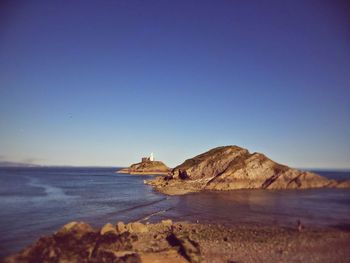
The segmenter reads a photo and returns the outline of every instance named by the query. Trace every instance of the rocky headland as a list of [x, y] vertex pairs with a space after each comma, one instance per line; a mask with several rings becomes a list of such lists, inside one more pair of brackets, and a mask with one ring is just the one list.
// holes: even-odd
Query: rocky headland
[[350, 187], [350, 181], [346, 181], [340, 182], [328, 179], [312, 172], [302, 171], [274, 162], [263, 154], [259, 153], [251, 153], [246, 149], [236, 146], [225, 146], [212, 149], [204, 153], [187, 160], [183, 163], [172, 170], [168, 175], [145, 181], [148, 184], [154, 186], [156, 190], [169, 195], [183, 194], [205, 190], [223, 190], [246, 189], [300, 189], [330, 187], [337, 188], [346, 188]]
[[146, 175], [156, 174], [159, 175], [167, 175], [170, 171], [170, 170], [163, 162], [159, 161], [144, 161], [146, 162], [135, 163], [137, 164], [132, 164], [130, 167], [119, 170], [116, 172], [119, 173], [135, 174]]
[[42, 237], [36, 242], [19, 253], [8, 257], [0, 261], [6, 263], [77, 262], [101, 262], [156, 263], [171, 262], [175, 263], [190, 262], [196, 263], [203, 262], [348, 262], [350, 237], [349, 231], [334, 228], [322, 229], [299, 229], [297, 225], [286, 228], [275, 226], [258, 226], [250, 225], [228, 226], [216, 224], [203, 224], [183, 222], [174, 223], [170, 219], [154, 224], [135, 222], [127, 224], [119, 222], [115, 225], [109, 223], [98, 230], [83, 222], [72, 222], [65, 225], [54, 234]]

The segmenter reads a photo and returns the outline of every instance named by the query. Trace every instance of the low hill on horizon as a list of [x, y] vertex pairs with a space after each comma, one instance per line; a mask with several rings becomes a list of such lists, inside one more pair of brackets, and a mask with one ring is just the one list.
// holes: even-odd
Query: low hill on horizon
[[170, 172], [170, 168], [167, 167], [163, 162], [159, 161], [145, 161], [147, 162], [142, 162], [130, 165], [132, 166], [120, 170], [116, 172], [119, 173], [137, 174], [141, 174], [146, 175], [151, 174], [166, 175]]

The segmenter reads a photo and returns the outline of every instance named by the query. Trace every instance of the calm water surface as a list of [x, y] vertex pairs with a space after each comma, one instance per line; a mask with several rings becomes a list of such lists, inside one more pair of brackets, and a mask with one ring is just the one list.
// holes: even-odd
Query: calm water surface
[[[297, 219], [301, 219], [304, 224], [316, 226], [329, 226], [346, 225], [350, 223], [350, 189], [322, 189], [300, 190], [271, 191], [255, 190], [241, 190], [228, 192], [191, 194], [183, 196], [168, 197], [153, 191], [151, 187], [144, 185], [143, 180], [152, 176], [139, 176], [115, 173], [117, 168], [0, 168], [0, 257], [19, 250], [36, 240], [39, 236], [51, 233], [66, 223], [73, 220], [80, 220], [85, 221], [95, 226], [100, 226], [108, 222], [143, 220], [152, 222], [167, 218], [192, 221], [226, 223], [224, 224], [251, 223], [289, 225], [294, 225]], [[330, 178], [343, 179], [350, 178], [350, 172], [318, 171], [323, 175]]]

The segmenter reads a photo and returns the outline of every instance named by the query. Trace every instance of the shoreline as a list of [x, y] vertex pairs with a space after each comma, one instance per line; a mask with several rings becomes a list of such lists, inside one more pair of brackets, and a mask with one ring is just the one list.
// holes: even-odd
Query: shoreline
[[[252, 187], [240, 187], [225, 189], [213, 189], [202, 187], [203, 183], [203, 180], [183, 180], [185, 181], [177, 180], [167, 180], [161, 176], [157, 176], [157, 177], [143, 181], [147, 185], [149, 185], [156, 191], [163, 194], [173, 196], [178, 195], [182, 195], [207, 191], [212, 192], [227, 192], [239, 190], [253, 190], [276, 191], [276, 190], [287, 191], [294, 190], [299, 191], [313, 189], [349, 189], [350, 181], [339, 181], [337, 185], [315, 186], [311, 187], [299, 188], [267, 188], [267, 189]], [[335, 181], [334, 179], [330, 181]]]
[[269, 190], [286, 189], [302, 189], [321, 188], [325, 187], [330, 188], [350, 188], [350, 180], [338, 180], [330, 179], [312, 172], [298, 170], [276, 162], [261, 153], [255, 152], [251, 153], [248, 149], [243, 148], [236, 145], [230, 145], [216, 147], [186, 160], [181, 164], [172, 169], [168, 176], [162, 177], [157, 177], [152, 180], [148, 180], [146, 183], [154, 187], [160, 192], [171, 195], [182, 195], [191, 192], [196, 192], [204, 190], [215, 190], [224, 191], [242, 189], [265, 189]]
[[169, 173], [167, 172], [134, 172], [126, 171], [118, 170], [120, 171], [116, 171], [115, 173], [124, 174], [139, 175], [166, 175]]
[[[350, 247], [350, 224], [336, 225], [319, 225], [309, 224], [301, 218], [302, 222], [306, 227], [303, 231], [298, 232], [295, 219], [291, 220], [291, 225], [275, 223], [267, 224], [262, 221], [248, 223], [243, 221], [228, 223], [213, 220], [206, 220], [210, 214], [205, 214], [205, 218], [193, 216], [185, 218], [173, 217], [169, 214], [157, 216], [167, 210], [160, 210], [141, 219], [137, 217], [133, 219], [143, 223], [149, 230], [144, 233], [134, 232], [130, 235], [136, 235], [139, 241], [132, 244], [133, 248], [129, 251], [140, 255], [143, 260], [147, 259], [151, 262], [166, 262], [173, 259], [184, 260], [177, 245], [168, 244], [167, 238], [173, 232], [198, 243], [204, 262], [279, 262], [301, 261], [310, 262], [326, 262], [336, 259], [336, 262], [345, 262], [345, 246]], [[262, 189], [245, 189], [250, 191], [254, 190], [266, 192], [290, 192], [305, 191], [314, 189], [272, 189], [267, 191]], [[158, 225], [164, 224], [158, 221], [169, 217], [179, 221], [163, 228]], [[234, 192], [235, 191], [204, 190], [199, 192], [215, 193]], [[161, 249], [153, 244], [161, 241], [165, 247]], [[98, 226], [110, 219], [101, 217], [100, 223], [93, 226]], [[165, 194], [153, 186], [152, 190]], [[126, 251], [118, 251], [114, 255], [120, 255]], [[94, 227], [94, 231], [100, 233], [101, 229]], [[326, 239], [319, 245], [317, 239]], [[44, 237], [49, 240], [56, 234]], [[214, 206], [217, 213], [217, 202], [213, 202]], [[251, 261], [250, 256], [260, 260]], [[240, 212], [237, 210], [229, 210], [233, 213]], [[225, 202], [225, 210], [230, 209]], [[203, 205], [208, 206], [209, 202], [203, 202]], [[155, 239], [155, 235], [163, 236]], [[75, 251], [72, 246], [69, 251]], [[311, 253], [312, 257], [304, 254]], [[153, 214], [157, 217], [152, 220]], [[142, 182], [148, 180], [138, 179]], [[186, 194], [187, 189], [182, 189]], [[201, 220], [198, 224], [196, 219]]]
[[[350, 231], [332, 228], [308, 228], [298, 231], [297, 227], [266, 226], [251, 224], [242, 224], [232, 225], [180, 222], [173, 222], [169, 220], [164, 220], [154, 224], [134, 222], [126, 225], [120, 222], [115, 225], [107, 224], [101, 228], [93, 228], [88, 224], [80, 222], [70, 222], [52, 235], [42, 237], [34, 244], [16, 255], [6, 258], [4, 262], [30, 262], [33, 258], [53, 260], [61, 259], [70, 261], [88, 259], [94, 262], [113, 259], [122, 262], [157, 262], [290, 262], [346, 262], [349, 255]], [[85, 255], [84, 251], [91, 251]]]

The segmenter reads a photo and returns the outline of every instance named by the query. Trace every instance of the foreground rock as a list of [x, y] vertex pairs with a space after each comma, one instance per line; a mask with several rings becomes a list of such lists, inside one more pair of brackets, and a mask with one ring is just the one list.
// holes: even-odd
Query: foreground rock
[[163, 162], [159, 161], [145, 161], [147, 162], [142, 162], [134, 164], [132, 164], [129, 168], [125, 168], [118, 171], [116, 172], [118, 173], [137, 174], [145, 174], [143, 175], [151, 174], [155, 174], [164, 175], [169, 174], [170, 170]]
[[124, 224], [119, 221], [118, 226], [107, 224], [100, 229], [94, 229], [84, 222], [71, 222], [52, 235], [40, 238], [37, 242], [16, 255], [11, 256], [2, 261], [8, 263], [21, 262], [25, 263], [56, 262], [153, 262], [243, 262], [348, 262], [350, 238], [350, 232], [333, 229], [306, 229], [301, 232], [298, 231], [296, 225], [289, 228], [252, 226], [245, 225], [226, 227], [221, 225], [197, 224], [182, 222], [173, 223], [170, 219], [156, 224], [142, 224], [137, 222], [138, 228], [130, 227], [137, 223]]
[[167, 194], [182, 194], [204, 190], [222, 190], [245, 189], [299, 189], [329, 187], [350, 187], [350, 181], [340, 182], [330, 180], [314, 173], [297, 170], [284, 165], [278, 164], [260, 153], [251, 153], [246, 149], [236, 146], [225, 146], [216, 148], [187, 160], [179, 166], [175, 167], [169, 175], [165, 177], [158, 177], [153, 180], [146, 181], [146, 183], [152, 185], [158, 190]]

